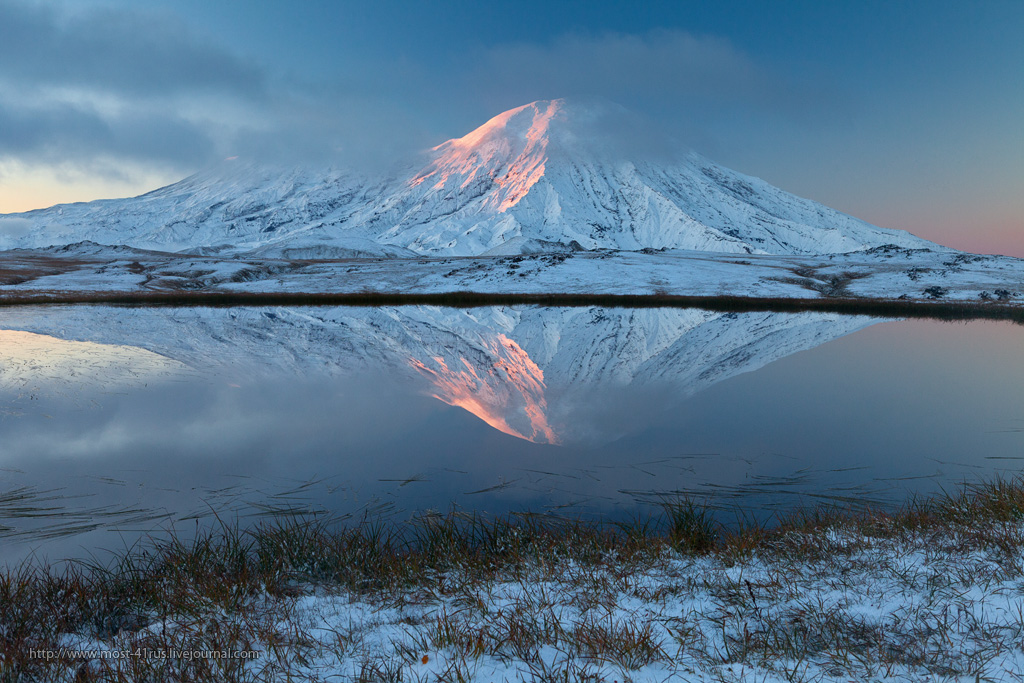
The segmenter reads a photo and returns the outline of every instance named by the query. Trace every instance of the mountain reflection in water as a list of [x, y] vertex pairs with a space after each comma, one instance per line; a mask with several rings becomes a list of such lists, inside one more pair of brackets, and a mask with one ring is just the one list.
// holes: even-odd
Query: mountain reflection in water
[[468, 411], [501, 432], [537, 443], [557, 444], [572, 441], [615, 438], [602, 424], [581, 424], [570, 409], [578, 395], [607, 388], [670, 382], [678, 396], [691, 395], [717, 382], [870, 325], [875, 319], [825, 314], [719, 313], [690, 309], [513, 308], [447, 309], [432, 307], [375, 308], [111, 309], [81, 307], [55, 310], [42, 308], [5, 315], [5, 324], [64, 338], [139, 348], [201, 371], [230, 377], [351, 375], [376, 373], [410, 381], [415, 390]]
[[968, 478], [1019, 474], [1024, 433], [1024, 353], [1018, 326], [998, 323], [880, 322], [874, 319], [821, 314], [721, 313], [678, 309], [408, 308], [168, 308], [43, 307], [4, 310], [0, 335], [0, 549], [19, 539], [28, 553], [45, 537], [65, 543], [55, 554], [111, 543], [104, 529], [124, 535], [206, 519], [304, 514], [393, 514], [456, 506], [496, 513], [518, 510], [624, 518], [667, 496], [690, 496], [734, 515], [738, 508], [769, 514], [818, 500], [878, 505]]

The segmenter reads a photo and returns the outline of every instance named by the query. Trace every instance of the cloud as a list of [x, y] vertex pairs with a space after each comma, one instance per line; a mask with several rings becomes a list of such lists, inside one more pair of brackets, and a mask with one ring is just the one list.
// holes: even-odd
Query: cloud
[[41, 228], [28, 219], [12, 216], [0, 216], [0, 249], [8, 249], [16, 247], [20, 238], [32, 232], [37, 233], [50, 230], [50, 227]]
[[148, 10], [90, 7], [77, 9], [7, 0], [0, 0], [0, 158], [27, 164], [77, 164], [84, 167], [116, 169], [116, 165], [94, 163], [99, 158], [148, 163], [188, 171], [217, 158], [245, 128], [262, 124], [260, 120], [273, 98], [265, 71], [198, 35], [173, 14]]
[[762, 94], [769, 76], [750, 59], [722, 38], [696, 36], [680, 31], [659, 30], [644, 35], [608, 34], [598, 36], [566, 35], [547, 45], [515, 44], [493, 47], [488, 51], [476, 77], [493, 82], [496, 87], [543, 91], [572, 96], [605, 96], [613, 99], [658, 96], [710, 96], [727, 99], [748, 98], [753, 93]]
[[721, 37], [695, 35], [679, 30], [657, 30], [639, 34], [608, 33], [597, 35], [567, 34], [544, 43], [508, 43], [477, 47], [459, 55], [454, 65], [445, 50], [423, 53], [415, 63], [399, 57], [377, 61], [370, 67], [362, 60], [340, 65], [334, 88], [320, 88], [319, 99], [309, 110], [329, 106], [340, 146], [364, 160], [388, 146], [397, 150], [437, 144], [447, 137], [460, 137], [499, 112], [534, 101], [557, 98], [618, 103], [641, 115], [613, 117], [619, 138], [632, 124], [634, 133], [621, 143], [626, 147], [648, 150], [665, 133], [685, 144], [701, 138], [721, 117], [786, 110], [818, 110], [822, 98], [800, 84], [789, 82]]
[[15, 239], [25, 235], [34, 229], [34, 225], [32, 221], [25, 218], [0, 216], [0, 243], [9, 239]]
[[311, 83], [294, 74], [277, 74], [271, 68], [231, 53], [212, 37], [196, 32], [185, 19], [170, 12], [129, 7], [51, 6], [14, 0], [0, 0], [0, 159], [31, 165], [72, 165], [105, 175], [118, 172], [112, 159], [180, 170], [183, 174], [227, 156], [242, 155], [254, 160], [290, 163], [339, 161], [364, 165], [380, 159], [392, 159], [431, 140], [414, 122], [414, 113], [395, 103], [402, 79], [391, 79], [383, 92], [369, 73], [341, 74], [337, 84]]
[[138, 111], [122, 115], [106, 116], [94, 111], [65, 104], [47, 107], [17, 107], [0, 101], [0, 155], [51, 163], [74, 161], [87, 162], [102, 154], [139, 161], [156, 161], [187, 165], [208, 158], [216, 145], [203, 128], [172, 114], [163, 114], [152, 111]]
[[581, 101], [611, 101], [638, 113], [633, 139], [622, 141], [624, 147], [648, 151], [665, 134], [683, 145], [705, 150], [717, 148], [723, 131], [756, 122], [824, 119], [821, 113], [829, 111], [832, 96], [815, 83], [785, 75], [771, 63], [756, 59], [725, 38], [660, 29], [641, 33], [565, 34], [547, 41], [492, 44], [461, 54], [456, 67], [432, 65], [428, 54], [417, 64], [374, 71], [374, 84], [366, 84], [355, 76], [350, 79], [382, 97], [395, 92], [417, 105], [421, 118], [448, 136], [460, 136], [499, 112], [533, 101], [560, 98]]
[[167, 12], [97, 8], [70, 13], [48, 6], [0, 0], [0, 62], [5, 81], [30, 88], [36, 84], [81, 86], [85, 84], [95, 88], [136, 95], [166, 95], [206, 90], [259, 99], [265, 94], [266, 76], [261, 70], [195, 35], [182, 20]]
[[643, 34], [566, 35], [547, 44], [514, 44], [492, 47], [483, 54], [470, 78], [474, 90], [503, 107], [534, 100], [558, 97], [602, 97], [663, 117], [674, 113], [677, 118], [699, 119], [708, 112], [719, 112], [725, 108], [763, 108], [779, 101], [781, 92], [791, 95], [792, 87], [726, 40], [711, 36], [697, 36], [679, 30], [658, 30]]
[[[604, 98], [641, 111], [685, 143], [724, 111], [762, 107], [787, 87], [725, 39], [661, 30], [643, 34], [566, 35], [542, 44], [517, 43], [482, 47], [461, 57], [454, 67], [444, 47], [411, 60], [386, 52], [374, 58], [343, 52], [329, 76], [288, 73], [231, 52], [219, 40], [194, 28], [185, 14], [128, 6], [71, 5], [0, 0], [0, 162], [13, 160], [29, 166], [74, 166], [107, 179], [118, 173], [118, 159], [126, 169], [146, 165], [183, 174], [228, 156], [287, 163], [338, 163], [361, 167], [383, 167], [413, 151], [462, 135], [500, 111], [542, 98]], [[634, 135], [629, 146], [651, 146], [649, 139]], [[636, 124], [633, 131], [651, 131], [654, 125]]]

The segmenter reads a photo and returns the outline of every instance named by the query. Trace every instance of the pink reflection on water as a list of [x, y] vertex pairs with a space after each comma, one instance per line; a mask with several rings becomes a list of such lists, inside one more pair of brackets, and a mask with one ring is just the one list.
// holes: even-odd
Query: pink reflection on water
[[517, 343], [503, 334], [498, 334], [495, 338], [482, 340], [484, 350], [493, 361], [490, 367], [476, 367], [461, 355], [450, 361], [438, 355], [425, 362], [415, 359], [408, 360], [411, 366], [430, 381], [434, 390], [433, 396], [447, 404], [465, 409], [501, 432], [536, 443], [558, 444], [560, 439], [548, 421], [543, 372]]

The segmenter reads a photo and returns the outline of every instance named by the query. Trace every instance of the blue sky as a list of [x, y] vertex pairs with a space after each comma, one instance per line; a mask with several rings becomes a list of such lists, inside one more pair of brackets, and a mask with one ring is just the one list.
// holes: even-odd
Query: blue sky
[[711, 159], [885, 227], [902, 228], [961, 249], [1024, 255], [1024, 2], [554, 2], [290, 2], [243, 0], [62, 1], [0, 0], [0, 212], [31, 209], [54, 203], [144, 192], [232, 154], [300, 163], [331, 161], [368, 165], [463, 134], [496, 113], [533, 100], [564, 96], [605, 97], [635, 110]]

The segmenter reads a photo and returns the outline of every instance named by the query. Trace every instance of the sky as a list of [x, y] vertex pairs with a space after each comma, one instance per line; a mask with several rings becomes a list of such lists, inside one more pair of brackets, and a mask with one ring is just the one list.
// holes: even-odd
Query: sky
[[370, 167], [466, 133], [501, 111], [539, 99], [595, 96], [620, 103], [716, 162], [884, 227], [899, 228], [959, 249], [1024, 256], [1024, 1], [958, 2], [931, 0], [649, 2], [579, 1], [454, 2], [219, 0], [0, 0], [0, 214], [69, 202], [141, 194], [230, 156], [305, 164], [330, 162]]

